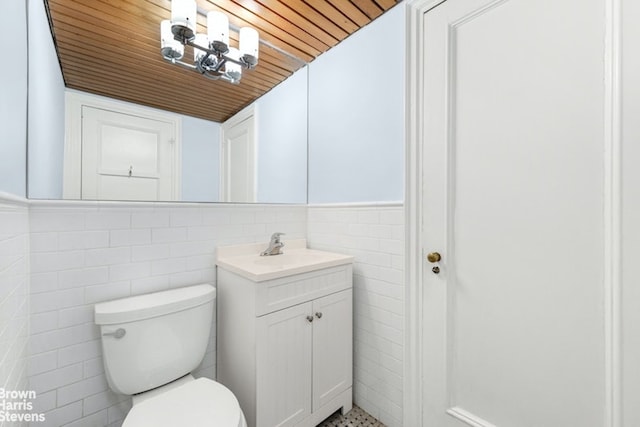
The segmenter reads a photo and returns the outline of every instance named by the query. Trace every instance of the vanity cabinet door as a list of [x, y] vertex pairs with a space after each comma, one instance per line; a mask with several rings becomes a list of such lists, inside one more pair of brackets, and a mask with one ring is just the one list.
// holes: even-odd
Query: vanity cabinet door
[[257, 318], [256, 338], [257, 406], [257, 427], [293, 426], [311, 414], [311, 377], [312, 363], [311, 356], [312, 348], [313, 322], [308, 318], [312, 312], [312, 302], [307, 302]]
[[350, 289], [323, 297], [313, 301], [313, 310], [314, 316], [313, 331], [313, 412], [321, 407], [352, 386], [352, 290]]

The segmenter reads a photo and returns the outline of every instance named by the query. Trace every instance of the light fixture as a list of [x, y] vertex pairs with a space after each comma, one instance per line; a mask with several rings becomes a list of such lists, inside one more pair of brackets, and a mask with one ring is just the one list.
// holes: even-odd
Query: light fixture
[[[194, 70], [211, 79], [217, 80], [221, 79], [238, 85], [242, 75], [242, 68], [252, 69], [258, 64], [259, 37], [258, 33], [254, 28], [242, 27], [239, 32], [239, 48], [229, 47], [229, 23], [228, 18], [224, 13], [217, 11], [211, 11], [207, 13], [207, 34], [196, 33], [196, 23], [197, 9], [196, 0], [172, 0], [171, 7], [171, 20], [165, 20], [161, 22], [161, 54], [165, 60], [188, 69]], [[181, 61], [184, 55], [184, 49], [187, 45], [193, 47], [193, 64]]]

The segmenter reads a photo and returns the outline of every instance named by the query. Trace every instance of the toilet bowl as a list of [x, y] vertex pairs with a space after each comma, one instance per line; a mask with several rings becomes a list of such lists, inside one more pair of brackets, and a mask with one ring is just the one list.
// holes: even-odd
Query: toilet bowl
[[176, 380], [177, 385], [171, 384], [133, 397], [133, 407], [123, 423], [123, 427], [171, 427], [183, 425], [193, 427], [225, 426], [246, 427], [247, 425], [237, 400], [231, 391], [222, 385], [212, 380], [205, 378], [195, 379], [190, 375], [182, 380]]
[[95, 304], [95, 323], [100, 326], [105, 372], [109, 385], [114, 392], [132, 396], [133, 406], [124, 421], [123, 427], [171, 427], [182, 425], [193, 427], [246, 427], [246, 421], [236, 398], [230, 390], [209, 378], [194, 378], [191, 374], [203, 360], [209, 340], [215, 297], [215, 288], [208, 284], [204, 284]]

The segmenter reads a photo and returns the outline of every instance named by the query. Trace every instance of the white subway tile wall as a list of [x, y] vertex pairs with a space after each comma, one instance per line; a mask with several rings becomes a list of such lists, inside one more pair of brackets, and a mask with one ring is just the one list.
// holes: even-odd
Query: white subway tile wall
[[[29, 219], [29, 213], [26, 201], [14, 201], [0, 196], [0, 388], [7, 390], [27, 390], [27, 357], [29, 329], [29, 237], [28, 233]], [[8, 421], [0, 421], [0, 427], [13, 427], [21, 424]]]
[[354, 403], [390, 427], [402, 427], [403, 387], [404, 282], [404, 207], [397, 206], [328, 207], [308, 207], [307, 240], [311, 248], [349, 254], [355, 256], [354, 269]]
[[[119, 426], [130, 407], [130, 399], [111, 393], [105, 378], [98, 329], [93, 322], [93, 304], [102, 301], [205, 282], [215, 283], [215, 247], [223, 245], [259, 242], [267, 242], [272, 232], [279, 231], [287, 233], [287, 238], [306, 238], [307, 206], [218, 205], [45, 202], [33, 202], [30, 213], [31, 241], [31, 335], [29, 344], [28, 373], [30, 387], [38, 393], [35, 410], [46, 414], [46, 421], [33, 426]], [[3, 216], [11, 219], [13, 226], [1, 225], [12, 233], [23, 230], [22, 234], [1, 236], [0, 251], [6, 249], [6, 263], [0, 281], [1, 297], [17, 299], [24, 288], [26, 257], [12, 259], [19, 250], [26, 251], [27, 209], [23, 218], [10, 212]], [[196, 373], [215, 379], [215, 321], [205, 359]], [[13, 363], [0, 365], [20, 370], [20, 351], [12, 350]], [[16, 315], [7, 320], [0, 318], [0, 324], [27, 324]], [[26, 299], [22, 303], [10, 302], [10, 306], [20, 310], [24, 318]], [[21, 280], [5, 278], [4, 272]], [[25, 345], [23, 340], [12, 339]]]
[[[7, 389], [35, 389], [38, 394], [34, 411], [46, 413], [46, 422], [37, 426], [119, 426], [130, 407], [130, 400], [110, 392], [104, 374], [98, 331], [93, 324], [93, 303], [105, 300], [203, 282], [215, 282], [214, 258], [216, 246], [240, 243], [265, 242], [273, 231], [285, 231], [289, 238], [308, 238], [311, 247], [355, 255], [354, 274], [354, 395], [355, 403], [390, 427], [402, 425], [402, 388], [404, 268], [404, 215], [402, 206], [336, 207], [206, 205], [86, 203], [33, 203], [30, 212], [25, 203], [0, 200], [0, 385]], [[198, 374], [215, 378], [215, 323], [209, 348]], [[26, 353], [30, 311], [30, 327], [29, 358]]]

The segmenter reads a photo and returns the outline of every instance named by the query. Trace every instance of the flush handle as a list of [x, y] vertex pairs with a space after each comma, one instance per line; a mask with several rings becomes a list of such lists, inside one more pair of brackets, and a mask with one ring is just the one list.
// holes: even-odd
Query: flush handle
[[112, 336], [116, 338], [116, 339], [120, 339], [126, 335], [126, 330], [122, 328], [118, 328], [117, 330], [110, 332], [106, 332], [101, 335], [106, 336]]

